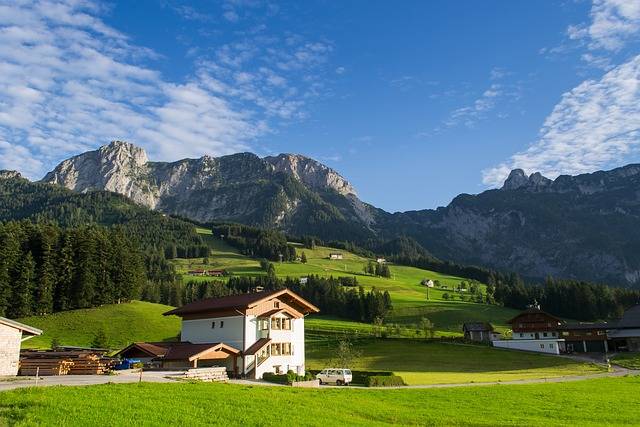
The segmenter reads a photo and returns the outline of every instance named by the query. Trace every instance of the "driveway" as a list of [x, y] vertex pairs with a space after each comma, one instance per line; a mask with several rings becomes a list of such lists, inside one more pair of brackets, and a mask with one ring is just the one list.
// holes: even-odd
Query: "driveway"
[[139, 371], [128, 370], [122, 371], [114, 375], [71, 375], [51, 376], [41, 377], [36, 381], [35, 377], [12, 377], [7, 380], [0, 380], [0, 391], [9, 390], [19, 388], [37, 386], [54, 386], [58, 385], [69, 386], [79, 386], [112, 383], [135, 383], [141, 380], [147, 382], [171, 382], [175, 379], [166, 378], [180, 374], [173, 371], [146, 371], [142, 373], [142, 380]]

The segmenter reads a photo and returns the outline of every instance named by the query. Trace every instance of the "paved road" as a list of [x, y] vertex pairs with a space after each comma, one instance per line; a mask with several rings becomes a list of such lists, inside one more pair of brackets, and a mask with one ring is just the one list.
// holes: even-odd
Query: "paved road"
[[[34, 377], [16, 377], [8, 381], [0, 381], [0, 391], [9, 390], [19, 388], [36, 386], [54, 386], [58, 385], [71, 386], [79, 386], [112, 383], [133, 383], [141, 381], [139, 372], [131, 370], [129, 371], [122, 371], [115, 375], [69, 375], [41, 377], [37, 382]], [[149, 382], [171, 382], [176, 381], [167, 377], [176, 376], [176, 371], [145, 371], [142, 375], [142, 381]]]
[[[615, 366], [613, 372], [586, 375], [561, 377], [544, 379], [528, 379], [522, 380], [468, 383], [419, 385], [392, 387], [369, 387], [351, 386], [347, 388], [372, 390], [377, 389], [420, 389], [466, 387], [472, 387], [494, 385], [534, 384], [547, 383], [557, 383], [578, 381], [601, 378], [620, 377], [627, 375], [640, 375], [640, 371]], [[135, 383], [140, 381], [140, 373], [133, 371], [122, 371], [116, 375], [70, 375], [43, 377], [37, 382], [37, 386], [54, 386], [58, 385], [69, 386], [80, 386], [113, 383]], [[178, 375], [175, 371], [144, 371], [142, 377], [142, 381], [167, 383], [176, 381], [170, 377]], [[6, 381], [0, 381], [0, 391], [36, 386], [36, 381], [31, 377], [23, 380], [18, 376], [16, 380]], [[229, 383], [233, 384], [257, 386], [281, 386], [277, 384], [256, 380], [230, 380]], [[326, 385], [321, 388], [346, 388]]]

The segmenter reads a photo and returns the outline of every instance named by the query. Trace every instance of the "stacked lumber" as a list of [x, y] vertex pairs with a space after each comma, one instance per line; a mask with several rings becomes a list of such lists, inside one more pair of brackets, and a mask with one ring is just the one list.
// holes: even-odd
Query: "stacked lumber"
[[73, 364], [69, 373], [73, 375], [101, 375], [109, 373], [113, 364], [110, 359], [103, 358], [102, 356], [94, 354], [84, 354], [73, 360]]
[[209, 368], [195, 368], [187, 370], [183, 375], [184, 379], [207, 381], [211, 382], [214, 381], [227, 381], [228, 379], [227, 372], [225, 367], [213, 367]]
[[29, 359], [21, 360], [20, 365], [20, 375], [34, 376], [37, 374], [41, 376], [45, 376], [64, 375], [68, 374], [73, 364], [71, 360], [67, 359], [51, 358], [36, 358], [34, 359]]
[[100, 352], [95, 352], [88, 350], [66, 350], [60, 351], [56, 350], [28, 351], [21, 352], [20, 369], [20, 375], [36, 375], [37, 368], [40, 367], [39, 375], [100, 375], [109, 373], [114, 364], [114, 359], [106, 357]]

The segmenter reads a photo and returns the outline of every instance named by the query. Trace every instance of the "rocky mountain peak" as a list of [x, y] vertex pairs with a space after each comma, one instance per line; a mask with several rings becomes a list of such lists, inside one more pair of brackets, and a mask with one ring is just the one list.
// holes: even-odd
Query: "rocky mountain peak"
[[514, 190], [522, 187], [528, 185], [529, 180], [523, 169], [515, 169], [510, 172], [508, 177], [505, 181], [502, 188], [504, 190]]
[[526, 173], [521, 169], [515, 169], [511, 171], [502, 188], [504, 190], [514, 190], [522, 188], [532, 189], [533, 190], [550, 185], [553, 181], [543, 176], [540, 172], [536, 172], [527, 177]]
[[322, 188], [329, 187], [343, 195], [357, 195], [356, 190], [348, 181], [337, 172], [331, 168], [311, 158], [302, 155], [286, 153], [275, 156], [265, 157], [264, 161], [271, 165], [276, 172], [281, 172], [290, 174], [303, 183], [313, 188]]
[[18, 172], [14, 170], [0, 170], [0, 179], [8, 179], [23, 178], [21, 174]]
[[114, 140], [110, 144], [100, 147], [97, 151], [102, 163], [106, 163], [110, 162], [117, 163], [124, 165], [131, 163], [138, 166], [143, 166], [148, 162], [148, 158], [144, 149], [124, 141]]

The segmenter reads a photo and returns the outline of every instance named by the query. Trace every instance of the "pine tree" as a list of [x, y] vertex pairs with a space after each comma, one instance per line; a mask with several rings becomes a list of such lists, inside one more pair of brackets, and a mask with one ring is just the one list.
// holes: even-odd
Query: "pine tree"
[[13, 290], [12, 296], [13, 302], [13, 306], [11, 312], [11, 317], [24, 317], [33, 314], [33, 293], [35, 274], [35, 264], [31, 252], [28, 252], [23, 258], [14, 277]]
[[52, 241], [55, 237], [50, 235], [47, 230], [43, 230], [40, 240], [40, 263], [38, 271], [38, 277], [36, 285], [36, 290], [35, 313], [39, 315], [49, 314], [53, 312], [53, 295], [55, 283], [55, 270], [53, 262]]
[[301, 263], [306, 264], [307, 262], [307, 258], [305, 252], [302, 252], [301, 255]]
[[54, 289], [54, 311], [63, 311], [71, 309], [71, 294], [73, 285], [74, 269], [74, 258], [73, 237], [70, 232], [65, 232], [60, 246], [57, 267], [57, 280]]

